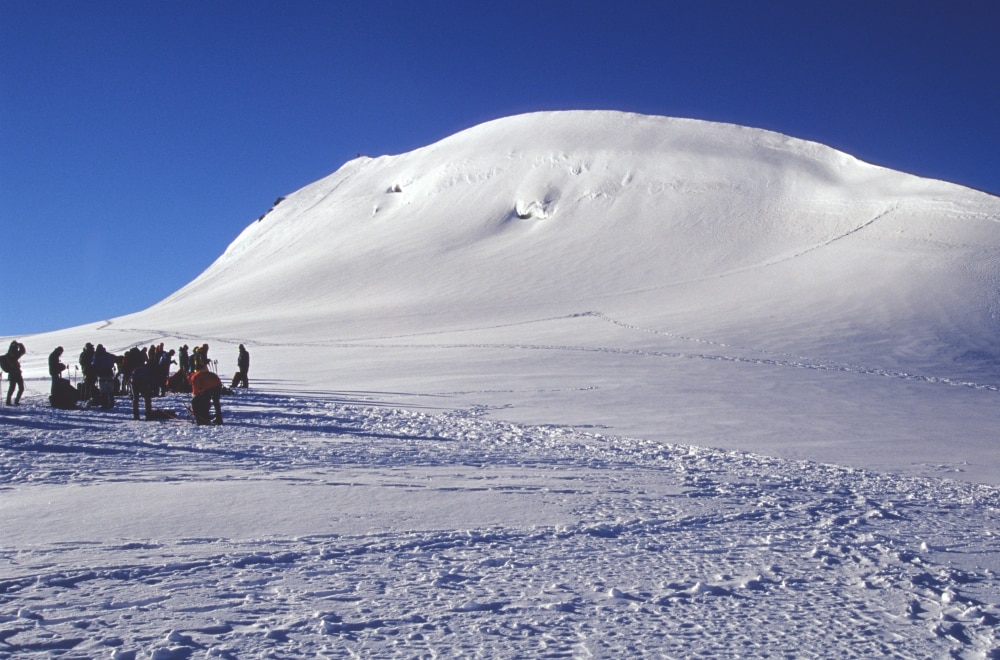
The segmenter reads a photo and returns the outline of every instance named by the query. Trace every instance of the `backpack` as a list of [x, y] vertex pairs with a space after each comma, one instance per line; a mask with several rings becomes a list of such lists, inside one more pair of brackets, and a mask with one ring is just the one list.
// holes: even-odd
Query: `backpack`
[[49, 400], [52, 407], [60, 409], [71, 410], [77, 409], [77, 402], [79, 398], [78, 390], [66, 379], [59, 378], [53, 385], [52, 392]]
[[191, 385], [183, 371], [179, 371], [170, 376], [167, 382], [167, 388], [170, 392], [179, 393], [191, 393]]
[[0, 357], [0, 369], [5, 372], [10, 373], [12, 365], [11, 364], [9, 355], [5, 354]]

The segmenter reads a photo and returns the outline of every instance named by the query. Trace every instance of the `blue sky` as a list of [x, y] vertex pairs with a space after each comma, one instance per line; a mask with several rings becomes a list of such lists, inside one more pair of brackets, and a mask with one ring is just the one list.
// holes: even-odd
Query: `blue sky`
[[536, 110], [610, 109], [720, 121], [765, 128], [830, 145], [875, 164], [1000, 193], [1000, 3], [991, 0], [699, 1], [524, 1], [112, 0], [0, 0], [0, 236], [5, 283], [0, 299], [0, 334], [18, 336], [93, 322], [144, 309], [185, 285], [210, 264], [241, 231], [280, 197], [326, 175], [354, 156], [407, 152], [489, 119]]

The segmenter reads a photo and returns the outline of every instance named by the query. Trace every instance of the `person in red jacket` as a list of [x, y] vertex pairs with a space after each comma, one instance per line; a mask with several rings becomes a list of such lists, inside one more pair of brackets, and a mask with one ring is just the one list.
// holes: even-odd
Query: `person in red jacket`
[[[197, 425], [210, 424], [222, 425], [222, 416], [220, 398], [222, 387], [222, 382], [216, 374], [206, 369], [192, 373], [189, 378], [192, 388], [193, 397], [191, 403], [192, 409]], [[214, 405], [215, 417], [211, 416], [210, 405]]]

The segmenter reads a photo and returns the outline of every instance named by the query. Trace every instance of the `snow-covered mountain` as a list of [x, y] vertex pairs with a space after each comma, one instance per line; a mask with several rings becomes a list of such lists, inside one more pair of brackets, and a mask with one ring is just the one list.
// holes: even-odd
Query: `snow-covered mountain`
[[[42, 377], [49, 345], [103, 341], [112, 351], [161, 340], [170, 345], [209, 342], [224, 371], [234, 369], [236, 343], [252, 347], [255, 376], [277, 391], [392, 391], [400, 403], [423, 405], [428, 397], [448, 396], [449, 404], [505, 407], [507, 417], [527, 422], [601, 425], [619, 433], [898, 469], [902, 458], [921, 473], [927, 464], [979, 463], [980, 450], [992, 444], [992, 400], [929, 405], [913, 383], [932, 382], [963, 386], [990, 397], [1000, 380], [1000, 199], [971, 189], [873, 166], [825, 146], [758, 129], [699, 121], [610, 112], [540, 112], [493, 121], [406, 154], [352, 160], [331, 175], [289, 195], [242, 232], [214, 264], [182, 290], [143, 312], [35, 339], [24, 362]], [[872, 395], [873, 375], [891, 376], [898, 387]], [[958, 442], [970, 452], [954, 451], [954, 428], [967, 428]], [[994, 479], [981, 465], [976, 478]]]
[[[0, 408], [0, 658], [381, 657], [998, 657], [1000, 653], [1000, 461], [998, 457], [1000, 198], [876, 167], [821, 145], [738, 126], [606, 112], [536, 113], [490, 122], [408, 154], [360, 159], [285, 198], [243, 232], [211, 267], [176, 294], [142, 312], [64, 331], [23, 338], [28, 391], [21, 406]], [[49, 409], [46, 355], [63, 344], [68, 362], [88, 340], [118, 352], [135, 345], [208, 343], [222, 373], [232, 373], [239, 342], [251, 349], [250, 390], [224, 397], [225, 426], [189, 425], [181, 394], [155, 400], [183, 418], [159, 424], [134, 420], [124, 401], [111, 411]]]
[[534, 113], [490, 122], [408, 154], [352, 160], [335, 173], [286, 197], [271, 213], [249, 226], [207, 272], [149, 312], [180, 327], [217, 324], [221, 304], [230, 326], [249, 318], [255, 336], [270, 337], [277, 329], [257, 322], [263, 308], [289, 325], [323, 323], [339, 336], [358, 319], [384, 318], [389, 331], [442, 330], [459, 323], [510, 322], [597, 310], [643, 324], [761, 347], [811, 351], [850, 346], [898, 366], [955, 369], [954, 361], [999, 357], [1000, 200], [978, 192], [873, 166], [824, 146], [760, 130], [706, 122], [606, 112]]

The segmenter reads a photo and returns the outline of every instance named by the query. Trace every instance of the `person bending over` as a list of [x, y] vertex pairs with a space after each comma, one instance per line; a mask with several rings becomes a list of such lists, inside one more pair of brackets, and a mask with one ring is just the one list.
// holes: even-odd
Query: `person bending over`
[[[211, 424], [222, 425], [222, 416], [220, 400], [222, 388], [222, 382], [216, 374], [207, 370], [195, 371], [189, 378], [192, 388], [193, 397], [191, 403], [192, 410], [197, 425]], [[215, 414], [213, 419], [210, 410], [210, 406], [214, 406]]]

